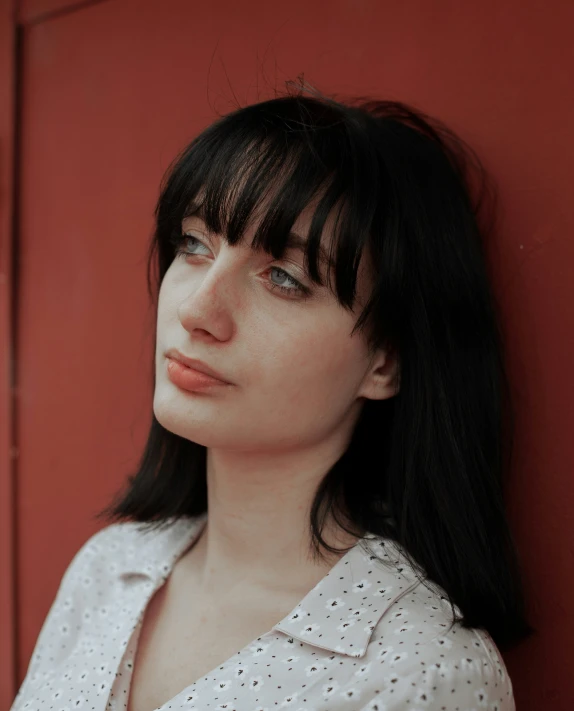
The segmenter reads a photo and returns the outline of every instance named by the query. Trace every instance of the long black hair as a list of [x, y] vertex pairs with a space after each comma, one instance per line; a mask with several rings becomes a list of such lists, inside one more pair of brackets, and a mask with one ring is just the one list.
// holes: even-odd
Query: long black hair
[[[534, 632], [526, 617], [519, 561], [505, 513], [503, 479], [511, 461], [514, 421], [500, 322], [488, 275], [485, 245], [490, 233], [493, 186], [475, 152], [445, 124], [402, 102], [368, 98], [336, 99], [302, 87], [275, 98], [239, 108], [213, 122], [178, 155], [164, 176], [155, 212], [155, 228], [148, 255], [148, 289], [154, 305], [163, 277], [173, 260], [184, 217], [199, 210], [209, 230], [223, 235], [231, 246], [237, 243], [264, 199], [272, 198], [251, 244], [281, 259], [293, 222], [314, 197], [322, 195], [312, 218], [305, 257], [309, 278], [322, 285], [317, 259], [325, 219], [339, 208], [332, 249], [334, 284], [328, 283], [342, 308], [353, 309], [358, 262], [365, 248], [374, 270], [374, 289], [356, 324], [372, 349], [385, 348], [398, 355], [400, 389], [395, 396], [382, 401], [366, 400], [347, 450], [323, 477], [315, 495], [310, 518], [312, 548], [334, 550], [320, 536], [328, 512], [345, 527], [394, 539], [461, 610], [463, 626], [485, 628], [502, 649]], [[196, 516], [207, 511], [206, 447], [164, 429], [152, 413], [151, 429], [139, 465], [112, 503], [97, 515], [112, 521], [129, 519], [160, 527], [183, 516]]]

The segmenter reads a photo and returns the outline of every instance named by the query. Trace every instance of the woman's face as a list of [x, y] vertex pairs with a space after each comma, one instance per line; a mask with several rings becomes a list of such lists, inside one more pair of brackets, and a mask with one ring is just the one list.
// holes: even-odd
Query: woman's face
[[[189, 253], [177, 255], [164, 277], [159, 294], [156, 351], [156, 385], [153, 405], [155, 417], [166, 429], [207, 447], [256, 452], [288, 450], [315, 445], [331, 437], [349, 438], [366, 396], [380, 400], [393, 394], [388, 363], [381, 375], [372, 372], [385, 364], [384, 354], [370, 357], [363, 334], [350, 335], [370, 288], [366, 265], [361, 261], [358, 277], [358, 300], [353, 314], [343, 309], [327, 286], [319, 287], [304, 275], [304, 252], [291, 249], [281, 261], [250, 248], [255, 225], [246, 234], [245, 243], [230, 247], [221, 236], [208, 233], [205, 223], [198, 216], [184, 219], [182, 226], [188, 237], [180, 246]], [[169, 378], [167, 351], [173, 347], [189, 358], [201, 360], [233, 384], [194, 391], [182, 389]], [[293, 231], [306, 238], [311, 216], [311, 205], [294, 224]], [[323, 246], [328, 252], [329, 221], [323, 234]], [[305, 299], [295, 281], [311, 291]]]

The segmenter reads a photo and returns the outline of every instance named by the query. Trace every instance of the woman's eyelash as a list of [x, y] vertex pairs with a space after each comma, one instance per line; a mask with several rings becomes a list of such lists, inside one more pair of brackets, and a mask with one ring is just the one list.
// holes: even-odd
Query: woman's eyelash
[[[278, 289], [289, 296], [298, 295], [305, 299], [311, 295], [311, 290], [306, 287], [295, 279], [286, 271], [278, 267], [272, 267], [269, 269], [279, 272], [295, 285], [295, 288], [290, 288], [269, 282], [270, 288], [273, 290]], [[187, 251], [184, 245], [191, 240], [195, 240], [199, 244], [203, 245], [203, 242], [193, 235], [183, 233], [175, 235], [170, 239], [175, 248], [175, 256], [203, 256]]]

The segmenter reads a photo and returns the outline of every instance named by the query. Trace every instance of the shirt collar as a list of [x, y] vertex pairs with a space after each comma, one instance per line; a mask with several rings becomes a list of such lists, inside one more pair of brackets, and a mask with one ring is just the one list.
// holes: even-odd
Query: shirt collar
[[118, 568], [122, 579], [126, 580], [131, 576], [138, 575], [148, 577], [155, 585], [163, 582], [169, 575], [176, 561], [199, 536], [207, 519], [207, 512], [198, 516], [192, 517], [171, 518], [167, 520], [165, 525], [156, 529], [151, 529], [148, 524], [137, 522], [125, 522], [114, 525], [124, 528], [125, 534], [121, 544], [116, 543], [116, 551], [119, 561]]
[[[415, 571], [405, 557], [403, 549], [394, 541], [372, 534], [367, 534], [342, 556], [319, 583], [304, 597], [296, 607], [273, 628], [286, 634], [291, 638], [334, 652], [360, 658], [365, 655], [373, 631], [381, 618], [394, 602], [418, 585], [422, 577], [420, 571]], [[143, 551], [141, 523], [117, 524], [131, 527], [134, 538], [117, 547], [120, 557], [120, 576], [124, 579], [132, 575], [144, 575], [158, 585], [168, 577], [175, 562], [200, 534], [207, 519], [205, 512], [198, 517], [177, 519], [168, 528], [160, 529], [154, 536], [146, 532], [143, 538]]]
[[374, 629], [381, 618], [393, 603], [417, 585], [420, 579], [407, 561], [400, 547], [390, 540], [368, 533], [335, 564], [327, 574], [304, 598], [293, 611], [274, 627], [301, 641], [332, 651], [355, 657], [364, 657]]

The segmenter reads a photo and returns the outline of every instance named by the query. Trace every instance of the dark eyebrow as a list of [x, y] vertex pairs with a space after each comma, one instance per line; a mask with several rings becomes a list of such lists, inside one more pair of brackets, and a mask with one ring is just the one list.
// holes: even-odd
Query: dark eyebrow
[[[288, 249], [305, 253], [307, 245], [307, 240], [297, 233], [292, 231], [288, 235], [286, 247]], [[203, 204], [192, 203], [186, 210], [183, 216], [183, 219], [192, 217], [196, 217], [204, 221], [205, 212], [204, 214]], [[322, 245], [319, 245], [318, 256], [320, 262], [326, 266], [330, 265], [331, 261]]]

